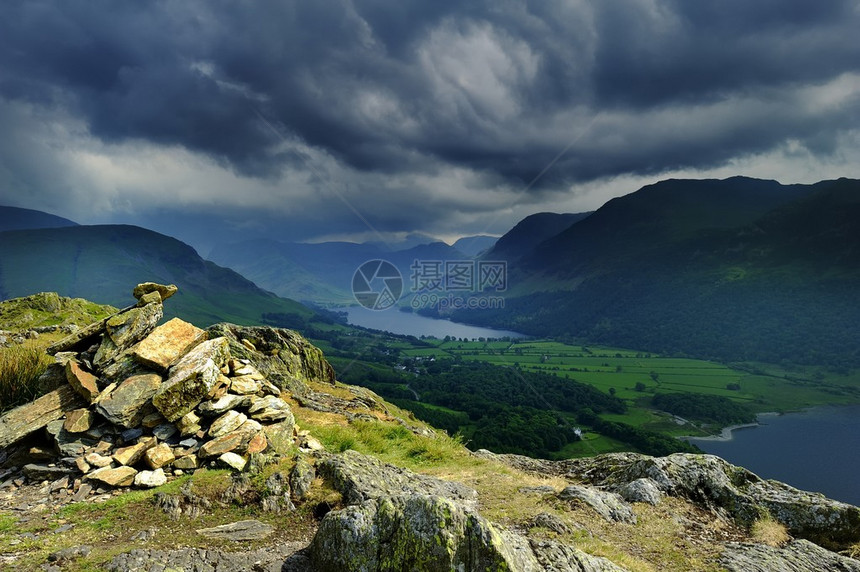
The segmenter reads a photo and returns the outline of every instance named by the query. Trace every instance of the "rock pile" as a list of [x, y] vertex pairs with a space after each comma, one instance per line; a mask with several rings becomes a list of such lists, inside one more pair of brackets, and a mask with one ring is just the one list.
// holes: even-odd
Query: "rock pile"
[[[133, 289], [137, 304], [96, 323], [76, 331], [47, 349], [57, 360], [44, 376], [57, 387], [48, 394], [0, 417], [0, 447], [6, 447], [44, 428], [53, 446], [29, 448], [23, 473], [33, 480], [68, 480], [77, 492], [104, 485], [154, 487], [164, 484], [170, 475], [180, 475], [204, 465], [223, 466], [242, 472], [253, 455], [285, 452], [299, 436], [291, 408], [284, 398], [285, 388], [299, 391], [307, 380], [333, 382], [333, 372], [318, 350], [291, 331], [221, 325], [207, 331], [176, 318], [160, 325], [164, 301], [177, 292], [176, 287], [145, 282]], [[255, 343], [265, 347], [267, 356], [259, 352]], [[255, 358], [268, 375], [255, 366]]]

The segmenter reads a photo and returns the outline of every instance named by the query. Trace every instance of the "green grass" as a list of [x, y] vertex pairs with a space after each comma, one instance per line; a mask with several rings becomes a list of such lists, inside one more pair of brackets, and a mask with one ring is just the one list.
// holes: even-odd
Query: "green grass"
[[432, 438], [424, 437], [416, 435], [402, 425], [377, 422], [358, 421], [345, 425], [326, 425], [313, 428], [313, 432], [328, 450], [340, 452], [350, 449], [375, 456], [389, 463], [416, 469], [430, 465], [450, 463], [467, 455], [466, 451], [459, 440], [445, 435], [441, 433]]

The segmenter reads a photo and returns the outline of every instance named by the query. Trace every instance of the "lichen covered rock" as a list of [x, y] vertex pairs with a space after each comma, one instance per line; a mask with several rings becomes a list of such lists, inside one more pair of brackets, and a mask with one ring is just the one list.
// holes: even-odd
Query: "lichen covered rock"
[[477, 499], [477, 491], [462, 484], [417, 474], [405, 469], [384, 463], [377, 459], [352, 450], [348, 450], [340, 454], [330, 456], [319, 463], [317, 467], [318, 474], [330, 482], [335, 489], [342, 494], [347, 504], [357, 504], [369, 499], [404, 494], [417, 494], [432, 495], [459, 501], [473, 506]]
[[170, 368], [168, 380], [162, 385], [153, 397], [153, 404], [167, 420], [173, 422], [190, 412], [209, 394], [221, 376], [221, 368], [229, 357], [229, 347], [226, 338], [217, 338], [201, 343], [184, 356], [177, 364]]
[[229, 342], [231, 354], [237, 359], [246, 359], [252, 362], [265, 378], [279, 388], [287, 390], [295, 394], [303, 395], [308, 392], [307, 381], [328, 383], [334, 383], [335, 379], [334, 371], [330, 364], [326, 361], [322, 352], [297, 333], [289, 329], [266, 327], [248, 327], [222, 323], [211, 326], [208, 330], [209, 337], [225, 337]]
[[636, 523], [636, 517], [631, 508], [618, 494], [599, 490], [591, 487], [576, 485], [570, 485], [559, 493], [558, 498], [565, 501], [574, 502], [581, 502], [595, 510], [601, 517], [610, 522]]
[[452, 501], [436, 496], [381, 497], [326, 515], [311, 545], [311, 556], [315, 569], [321, 572], [338, 572], [380, 570], [420, 570], [428, 572], [458, 570], [503, 570], [510, 569], [505, 556], [509, 549], [499, 532], [477, 514], [465, 510]]

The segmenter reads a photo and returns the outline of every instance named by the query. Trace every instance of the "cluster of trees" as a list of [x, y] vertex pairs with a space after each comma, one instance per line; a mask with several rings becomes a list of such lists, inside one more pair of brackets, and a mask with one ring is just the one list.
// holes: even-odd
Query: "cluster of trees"
[[722, 425], [728, 425], [740, 423], [750, 423], [755, 421], [755, 414], [749, 408], [726, 397], [706, 394], [678, 393], [656, 394], [651, 401], [654, 407], [686, 419], [701, 421]]

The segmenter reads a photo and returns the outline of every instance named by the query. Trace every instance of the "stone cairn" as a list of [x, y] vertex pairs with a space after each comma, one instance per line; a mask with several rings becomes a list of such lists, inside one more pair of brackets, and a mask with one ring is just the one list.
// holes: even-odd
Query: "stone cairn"
[[250, 360], [233, 358], [229, 346], [239, 344], [238, 354], [250, 355], [258, 353], [252, 341], [221, 336], [208, 339], [211, 334], [177, 317], [157, 326], [163, 315], [163, 302], [177, 291], [177, 287], [144, 282], [133, 290], [138, 304], [71, 334], [47, 349], [57, 360], [46, 375], [61, 378], [57, 389], [0, 417], [0, 450], [43, 428], [51, 438], [55, 450], [29, 448], [24, 474], [32, 480], [69, 480], [78, 497], [85, 497], [95, 486], [125, 486], [154, 487], [165, 483], [170, 475], [179, 475], [205, 466], [223, 466], [242, 472], [257, 453], [284, 453], [300, 438], [290, 406], [281, 397], [281, 389], [265, 377]]

